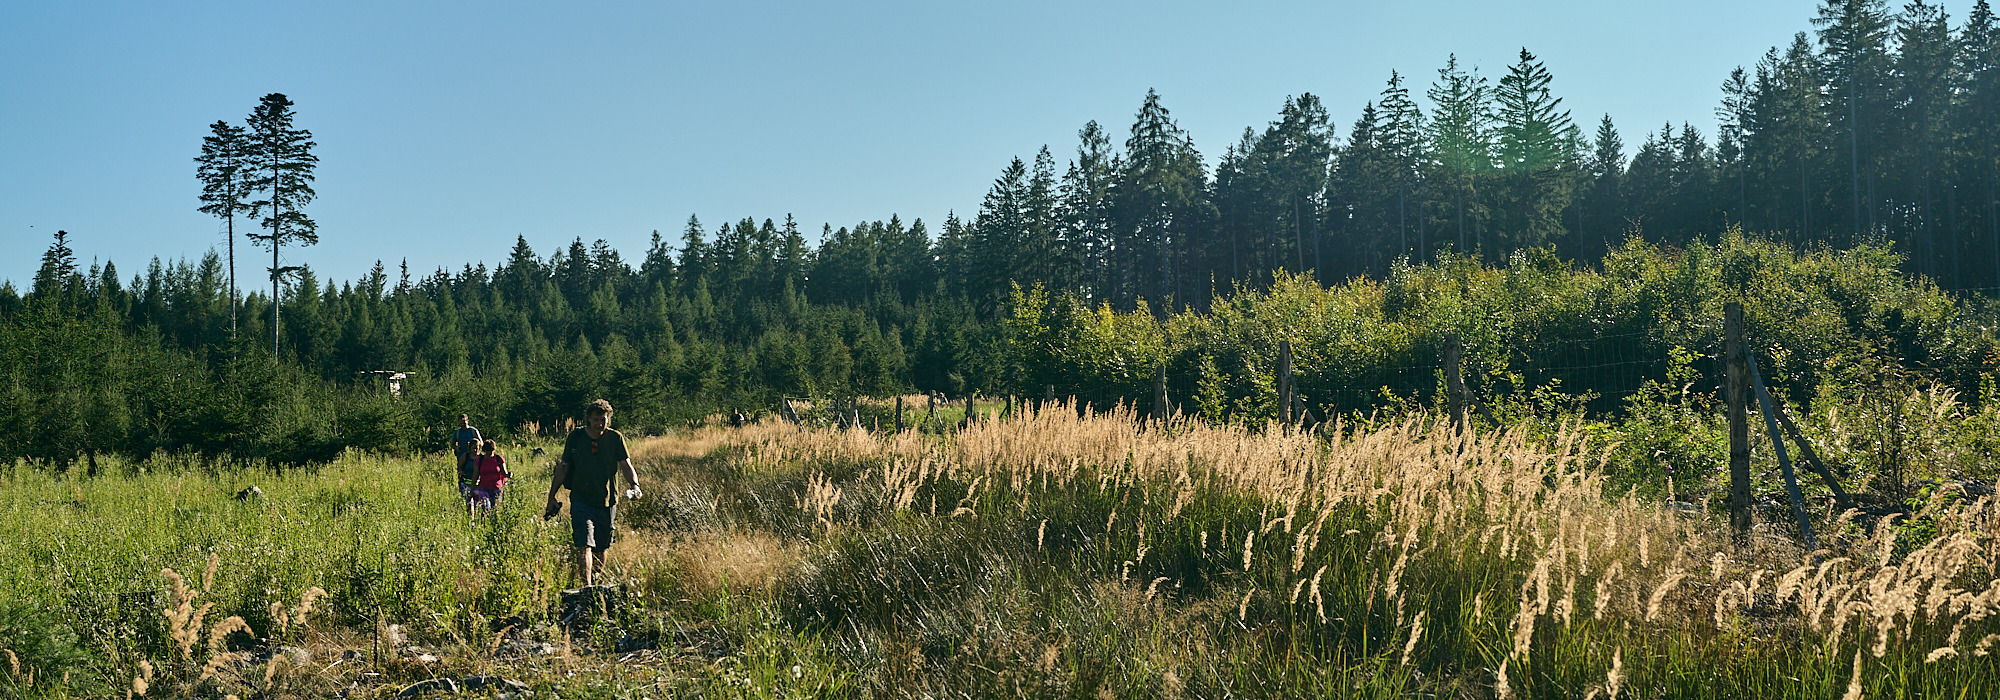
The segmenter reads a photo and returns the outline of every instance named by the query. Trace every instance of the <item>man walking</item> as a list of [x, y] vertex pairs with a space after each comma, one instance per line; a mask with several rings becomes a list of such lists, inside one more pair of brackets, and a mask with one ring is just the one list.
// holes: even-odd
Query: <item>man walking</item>
[[561, 508], [556, 496], [563, 487], [570, 490], [571, 524], [578, 577], [585, 588], [595, 585], [596, 576], [603, 568], [604, 555], [610, 546], [614, 532], [613, 518], [618, 496], [616, 490], [617, 475], [622, 472], [632, 487], [623, 494], [628, 500], [641, 497], [636, 474], [621, 433], [609, 427], [613, 408], [606, 400], [598, 399], [587, 405], [585, 425], [574, 430], [567, 437], [563, 451], [555, 467], [545, 512], [551, 516]]
[[470, 425], [469, 416], [465, 414], [459, 414], [460, 427], [454, 431], [452, 439], [457, 478], [455, 486], [462, 490], [470, 486], [467, 467], [473, 453], [484, 440], [480, 431]]

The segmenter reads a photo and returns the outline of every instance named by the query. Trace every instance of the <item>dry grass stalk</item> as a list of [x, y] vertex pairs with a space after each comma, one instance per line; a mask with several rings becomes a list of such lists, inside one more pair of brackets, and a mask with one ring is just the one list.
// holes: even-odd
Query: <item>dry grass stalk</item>
[[1863, 696], [1861, 680], [1862, 658], [1861, 651], [1857, 650], [1854, 655], [1853, 666], [1850, 683], [1842, 700], [1862, 700]]
[[1614, 649], [1614, 655], [1611, 667], [1607, 673], [1605, 684], [1605, 692], [1611, 700], [1616, 700], [1622, 692], [1622, 688], [1626, 678], [1622, 666], [1622, 648]]
[[1400, 665], [1409, 666], [1410, 658], [1423, 633], [1427, 611], [1420, 610], [1412, 623], [1408, 638], [1400, 659]]

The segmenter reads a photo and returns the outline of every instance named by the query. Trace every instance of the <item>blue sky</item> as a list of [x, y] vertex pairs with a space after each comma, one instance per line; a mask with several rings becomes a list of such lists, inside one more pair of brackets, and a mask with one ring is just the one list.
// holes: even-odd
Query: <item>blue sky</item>
[[[1690, 122], [1712, 136], [1718, 87], [1728, 71], [1810, 27], [1814, 1], [1591, 2], [1059, 3], [512, 3], [502, 2], [176, 3], [0, 2], [0, 277], [24, 288], [55, 229], [69, 230], [81, 259], [111, 258], [127, 280], [151, 258], [197, 257], [225, 242], [218, 221], [197, 212], [193, 159], [210, 122], [241, 120], [265, 92], [286, 92], [318, 142], [319, 246], [287, 250], [286, 259], [342, 281], [407, 258], [414, 273], [503, 258], [518, 233], [544, 254], [576, 237], [607, 240], [635, 259], [654, 229], [675, 238], [691, 213], [707, 223], [795, 215], [810, 231], [896, 215], [937, 225], [950, 210], [969, 216], [1008, 159], [1047, 144], [1065, 162], [1085, 121], [1096, 119], [1121, 140], [1147, 88], [1155, 89], [1210, 162], [1247, 127], [1269, 123], [1287, 96], [1311, 91], [1329, 105], [1341, 136], [1395, 68], [1421, 93], [1450, 53], [1496, 77], [1524, 46], [1547, 62], [1558, 94], [1586, 130], [1609, 112], [1631, 147], [1664, 122]], [[266, 265], [250, 252], [238, 275], [255, 279]], [[1947, 3], [1957, 22], [1970, 3]]]

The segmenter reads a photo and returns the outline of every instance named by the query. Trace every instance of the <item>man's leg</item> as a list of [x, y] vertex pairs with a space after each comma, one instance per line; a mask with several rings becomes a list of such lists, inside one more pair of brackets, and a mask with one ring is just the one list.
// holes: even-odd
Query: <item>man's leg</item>
[[594, 585], [593, 572], [594, 572], [593, 549], [586, 546], [574, 548], [577, 568], [577, 574], [580, 581], [580, 588], [589, 588]]

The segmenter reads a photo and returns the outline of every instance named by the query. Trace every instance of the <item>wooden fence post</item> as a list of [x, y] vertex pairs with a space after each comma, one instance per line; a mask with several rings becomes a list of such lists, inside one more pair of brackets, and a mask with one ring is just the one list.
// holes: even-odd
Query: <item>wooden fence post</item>
[[1277, 372], [1279, 415], [1280, 423], [1289, 426], [1293, 421], [1292, 346], [1289, 340], [1280, 340]]
[[1447, 405], [1453, 425], [1462, 431], [1466, 425], [1466, 400], [1467, 392], [1461, 372], [1462, 348], [1460, 337], [1456, 332], [1448, 332], [1444, 338], [1444, 375], [1446, 383]]
[[1752, 491], [1749, 466], [1750, 450], [1747, 417], [1747, 396], [1750, 380], [1743, 336], [1741, 303], [1732, 301], [1725, 304], [1724, 334], [1726, 381], [1725, 396], [1729, 426], [1730, 521], [1739, 542], [1746, 540], [1752, 523], [1751, 508]]
[[904, 429], [904, 410], [905, 400], [902, 395], [898, 395], [896, 399], [896, 404], [894, 424], [894, 430], [899, 435]]
[[1754, 357], [1746, 354], [1753, 385], [1776, 456], [1779, 461], [1789, 500], [1799, 524], [1802, 538], [1808, 552], [1817, 550], [1816, 536], [1811, 525], [1773, 408], [1773, 404], [1764, 386]]
[[1168, 418], [1165, 368], [1164, 361], [1157, 365], [1154, 386], [1154, 396], [1153, 417], [1163, 422]]

